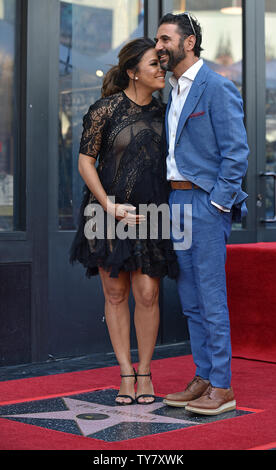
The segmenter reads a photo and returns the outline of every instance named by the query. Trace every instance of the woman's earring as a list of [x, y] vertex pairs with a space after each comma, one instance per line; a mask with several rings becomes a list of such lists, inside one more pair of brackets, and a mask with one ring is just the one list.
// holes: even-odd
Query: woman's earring
[[138, 80], [138, 77], [135, 77], [135, 80]]

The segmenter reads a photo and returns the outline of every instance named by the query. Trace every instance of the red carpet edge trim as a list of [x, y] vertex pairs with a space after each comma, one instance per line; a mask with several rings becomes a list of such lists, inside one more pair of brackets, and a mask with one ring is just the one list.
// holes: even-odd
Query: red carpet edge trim
[[91, 388], [83, 390], [74, 391], [62, 393], [54, 394], [50, 394], [46, 396], [41, 396], [29, 398], [14, 400], [10, 401], [0, 402], [0, 406], [10, 405], [20, 403], [25, 403], [35, 401], [46, 400], [48, 399], [61, 397], [82, 394], [100, 390], [104, 390], [108, 388], [116, 389], [120, 389], [117, 386], [111, 385], [107, 387], [101, 387]]
[[258, 446], [253, 448], [247, 449], [250, 450], [268, 450], [274, 448], [276, 448], [276, 442], [273, 442], [268, 444], [260, 446]]

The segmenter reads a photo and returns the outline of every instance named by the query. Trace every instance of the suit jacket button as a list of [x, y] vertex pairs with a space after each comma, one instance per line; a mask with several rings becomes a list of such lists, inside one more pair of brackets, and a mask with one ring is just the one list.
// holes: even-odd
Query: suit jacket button
[[231, 197], [233, 199], [237, 194], [238, 193], [234, 192]]

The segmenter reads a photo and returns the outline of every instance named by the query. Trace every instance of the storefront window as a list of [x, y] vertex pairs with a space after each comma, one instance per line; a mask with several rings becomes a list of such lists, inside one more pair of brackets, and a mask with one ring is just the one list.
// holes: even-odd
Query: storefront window
[[[265, 29], [266, 63], [266, 172], [272, 174], [266, 178], [266, 219], [273, 220], [276, 212], [275, 201], [276, 175], [276, 38], [275, 34], [276, 24], [276, 8], [275, 1], [266, 1]], [[275, 227], [274, 223], [269, 225]]]
[[129, 40], [144, 35], [144, 2], [140, 0], [68, 0], [60, 2], [60, 65], [59, 70], [60, 82], [59, 121], [60, 125], [59, 136], [59, 230], [70, 230], [75, 229], [83, 182], [77, 170], [78, 151], [82, 128], [82, 119], [90, 105], [100, 98], [103, 76], [111, 66], [117, 63], [117, 55], [123, 44]]
[[216, 72], [228, 78], [234, 82], [240, 91], [242, 90], [242, 53], [243, 49], [242, 38], [242, 13], [241, 0], [173, 0], [173, 13], [180, 13], [186, 11], [192, 12], [198, 20], [202, 28], [203, 39], [202, 46], [204, 50], [201, 55], [207, 65]]
[[0, 231], [11, 231], [19, 229], [15, 220], [14, 208], [16, 188], [14, 183], [16, 179], [16, 161], [18, 140], [17, 137], [17, 105], [16, 72], [18, 65], [16, 41], [18, 32], [18, 28], [16, 23], [17, 15], [17, 4], [16, 0], [0, 0]]

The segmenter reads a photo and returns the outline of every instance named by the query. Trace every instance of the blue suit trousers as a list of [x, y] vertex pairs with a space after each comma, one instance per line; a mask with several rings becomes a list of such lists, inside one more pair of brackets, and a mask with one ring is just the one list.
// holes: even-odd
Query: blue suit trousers
[[[226, 259], [226, 244], [231, 231], [232, 219], [232, 213], [222, 212], [210, 203], [210, 195], [205, 191], [199, 188], [194, 188], [190, 190], [171, 190], [169, 201], [171, 214], [175, 205], [179, 204], [180, 214], [180, 230], [185, 229], [185, 205], [189, 205], [192, 210], [192, 222], [190, 226], [192, 241], [187, 249], [177, 249], [179, 240], [175, 238], [172, 229], [172, 237], [176, 250], [180, 271], [177, 283], [183, 313], [187, 318], [193, 359], [196, 367], [196, 375], [209, 380], [214, 387], [229, 388], [231, 381], [231, 349], [230, 326], [227, 298], [225, 265]], [[172, 220], [172, 225], [176, 222]]]

